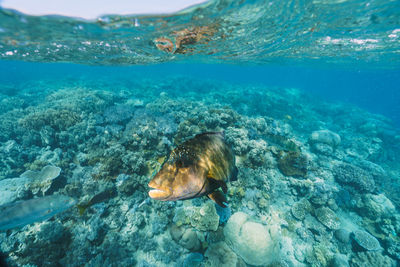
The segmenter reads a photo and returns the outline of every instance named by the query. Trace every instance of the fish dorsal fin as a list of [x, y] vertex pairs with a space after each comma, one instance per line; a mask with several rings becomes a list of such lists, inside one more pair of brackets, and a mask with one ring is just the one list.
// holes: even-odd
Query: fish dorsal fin
[[208, 175], [207, 174], [207, 178], [209, 182], [210, 188], [211, 191], [215, 190], [221, 187], [224, 193], [228, 192], [227, 191], [227, 185], [225, 181], [217, 180]]
[[227, 200], [224, 194], [220, 191], [215, 191], [209, 194], [208, 193], [208, 197], [212, 200], [217, 204], [222, 207], [225, 208], [227, 207]]

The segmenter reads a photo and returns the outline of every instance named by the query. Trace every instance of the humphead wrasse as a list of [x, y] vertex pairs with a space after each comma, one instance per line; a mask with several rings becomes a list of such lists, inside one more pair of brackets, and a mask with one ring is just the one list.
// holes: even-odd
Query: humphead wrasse
[[219, 189], [220, 187], [225, 194], [227, 191], [227, 181], [237, 180], [237, 169], [235, 165], [235, 157], [231, 148], [225, 141], [223, 132], [208, 132], [199, 134], [180, 145], [173, 150], [162, 165], [161, 169], [147, 185], [153, 189], [149, 191], [149, 196], [154, 199], [165, 201], [171, 201], [189, 199], [199, 197], [206, 195], [220, 206], [225, 207], [226, 199]]

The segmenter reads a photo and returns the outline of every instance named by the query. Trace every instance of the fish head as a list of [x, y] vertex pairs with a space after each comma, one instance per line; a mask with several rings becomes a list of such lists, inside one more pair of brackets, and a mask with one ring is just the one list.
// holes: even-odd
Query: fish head
[[149, 183], [148, 186], [152, 188], [149, 192], [149, 196], [154, 199], [165, 201], [172, 201], [182, 199], [187, 199], [198, 195], [204, 186], [204, 180], [203, 175], [192, 166], [188, 167], [179, 167], [175, 164], [165, 164], [162, 168], [154, 177]]

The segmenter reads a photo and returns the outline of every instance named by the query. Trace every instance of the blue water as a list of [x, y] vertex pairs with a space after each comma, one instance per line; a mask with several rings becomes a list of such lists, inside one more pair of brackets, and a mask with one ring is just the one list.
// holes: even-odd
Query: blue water
[[[400, 266], [400, 89], [400, 1], [350, 1], [328, 0], [300, 1], [240, 1], [218, 0], [174, 15], [152, 16], [105, 16], [93, 21], [53, 16], [28, 16], [12, 10], [0, 9], [0, 215], [5, 228], [0, 231], [0, 265], [19, 266], [243, 266]], [[205, 132], [224, 132], [219, 136], [235, 156], [237, 180], [223, 172], [229, 153], [217, 154], [222, 147], [213, 143], [200, 146], [180, 147], [185, 141]], [[167, 165], [173, 170], [161, 183], [149, 186], [149, 181]], [[153, 196], [172, 193], [177, 201], [161, 201]], [[218, 206], [216, 190], [226, 198], [227, 209]], [[192, 195], [209, 195], [187, 200], [178, 200], [188, 192]], [[168, 155], [177, 148], [181, 151], [165, 163]], [[55, 176], [45, 172], [52, 169], [58, 170]]]
[[0, 65], [0, 82], [5, 83], [19, 83], [34, 80], [38, 77], [61, 79], [68, 77], [79, 77], [83, 75], [89, 75], [95, 77], [108, 77], [112, 79], [116, 76], [120, 76], [128, 80], [131, 75], [147, 76], [151, 78], [152, 76], [159, 77], [173, 75], [183, 75], [199, 79], [213, 79], [245, 84], [261, 84], [267, 86], [287, 88], [291, 87], [300, 89], [315, 96], [327, 101], [347, 103], [356, 105], [371, 112], [384, 115], [400, 128], [400, 91], [398, 87], [398, 81], [400, 81], [400, 71], [396, 69], [360, 69], [354, 68], [348, 69], [338, 68], [333, 65], [308, 67], [302, 66], [282, 66], [278, 65], [266, 66], [239, 66], [222, 64], [200, 64], [196, 63], [151, 65], [147, 66], [115, 67], [101, 67], [67, 64], [47, 64], [4, 61]]

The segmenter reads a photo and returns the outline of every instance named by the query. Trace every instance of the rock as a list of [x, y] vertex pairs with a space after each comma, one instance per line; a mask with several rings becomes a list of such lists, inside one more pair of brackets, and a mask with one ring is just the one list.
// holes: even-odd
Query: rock
[[351, 260], [351, 266], [354, 267], [394, 267], [397, 265], [396, 264], [390, 257], [382, 255], [382, 253], [378, 252], [358, 252]]
[[[294, 254], [294, 258], [298, 261], [302, 263], [305, 261], [305, 251], [302, 249], [295, 249], [293, 253]], [[294, 243], [294, 246], [298, 246], [298, 244]], [[303, 245], [302, 243], [301, 245]]]
[[332, 230], [339, 229], [340, 225], [340, 220], [332, 210], [326, 207], [322, 207], [315, 210], [315, 214], [317, 219], [328, 228]]
[[172, 224], [170, 228], [169, 229], [170, 234], [173, 240], [177, 242], [178, 243], [182, 236], [185, 230], [185, 228], [181, 226], [177, 226], [176, 224]]
[[296, 229], [296, 231], [297, 235], [305, 242], [312, 244], [314, 241], [314, 236], [312, 232], [308, 229], [304, 227], [300, 227]]
[[346, 255], [340, 254], [335, 254], [332, 260], [331, 265], [333, 267], [349, 267], [348, 259], [347, 259]]
[[363, 200], [364, 204], [365, 210], [369, 217], [373, 218], [377, 218], [385, 216], [389, 217], [396, 213], [396, 209], [392, 202], [382, 193], [383, 194], [376, 195], [370, 194], [366, 194]]
[[196, 267], [201, 266], [204, 256], [200, 253], [194, 252], [196, 253], [191, 253], [187, 256], [183, 262], [183, 266], [187, 266]]
[[60, 222], [56, 221], [52, 222], [47, 221], [40, 224], [39, 230], [37, 234], [37, 239], [40, 241], [45, 241], [49, 242], [54, 243], [60, 240], [64, 235], [64, 227]]
[[183, 246], [185, 248], [192, 251], [196, 251], [200, 249], [201, 245], [197, 235], [195, 231], [194, 230], [189, 228], [190, 229], [186, 229], [181, 237], [179, 244]]
[[226, 267], [237, 266], [238, 260], [237, 256], [236, 255], [229, 247], [224, 241], [213, 244], [211, 244], [207, 249], [205, 253], [205, 257], [208, 259], [205, 262], [205, 266], [210, 267]]
[[312, 208], [310, 203], [307, 199], [303, 199], [298, 202], [294, 203], [291, 209], [292, 214], [295, 218], [299, 220], [303, 220], [308, 213], [310, 212], [311, 208]]
[[334, 150], [332, 147], [332, 146], [322, 143], [313, 143], [311, 147], [313, 152], [316, 152], [325, 155], [329, 155], [333, 154]]
[[336, 180], [339, 184], [347, 184], [352, 186], [356, 189], [363, 192], [373, 192], [375, 189], [375, 183], [372, 175], [360, 168], [346, 163], [342, 163], [333, 169], [334, 176]]
[[321, 243], [315, 243], [317, 244], [313, 245], [312, 250], [307, 251], [305, 257], [305, 261], [309, 264], [306, 266], [328, 266], [329, 261], [330, 261], [333, 256], [332, 254], [326, 246]]
[[259, 223], [252, 221], [248, 215], [242, 212], [238, 212], [232, 215], [224, 229], [224, 236], [225, 234], [227, 244], [248, 264], [257, 266], [270, 264], [279, 260], [279, 238], [278, 229], [276, 225], [265, 226]]
[[312, 150], [316, 152], [321, 154], [328, 155], [332, 154], [335, 148], [341, 143], [341, 139], [339, 135], [329, 130], [321, 130], [317, 131], [314, 131], [311, 135], [309, 139], [309, 142], [311, 145]]
[[389, 238], [387, 241], [387, 251], [390, 256], [400, 262], [400, 242], [399, 242], [393, 238]]
[[373, 236], [367, 232], [365, 231], [359, 230], [355, 230], [351, 235], [352, 239], [362, 248], [368, 251], [376, 251], [381, 249], [381, 247], [379, 241]]
[[334, 148], [338, 146], [341, 142], [341, 139], [339, 135], [329, 130], [320, 130], [318, 131], [314, 131], [311, 135], [309, 139], [309, 142], [312, 144], [320, 143], [328, 145]]
[[344, 229], [339, 229], [334, 232], [334, 236], [335, 236], [337, 240], [345, 244], [348, 244], [350, 241], [350, 232]]
[[15, 201], [15, 200], [23, 198], [28, 195], [29, 190], [28, 186], [30, 181], [26, 178], [10, 178], [8, 179], [0, 180], [0, 205], [1, 205]]
[[44, 193], [50, 188], [52, 184], [54, 179], [58, 177], [61, 171], [61, 168], [54, 166], [50, 165], [46, 165], [48, 166], [43, 167], [41, 171], [38, 172], [29, 170], [23, 173], [20, 177], [23, 178], [27, 178], [30, 182], [30, 188], [33, 193], [36, 194], [40, 191]]
[[225, 237], [223, 231], [223, 227], [219, 227], [215, 232], [212, 231], [207, 233], [206, 236], [206, 242], [209, 244], [213, 243], [217, 243], [225, 240]]

